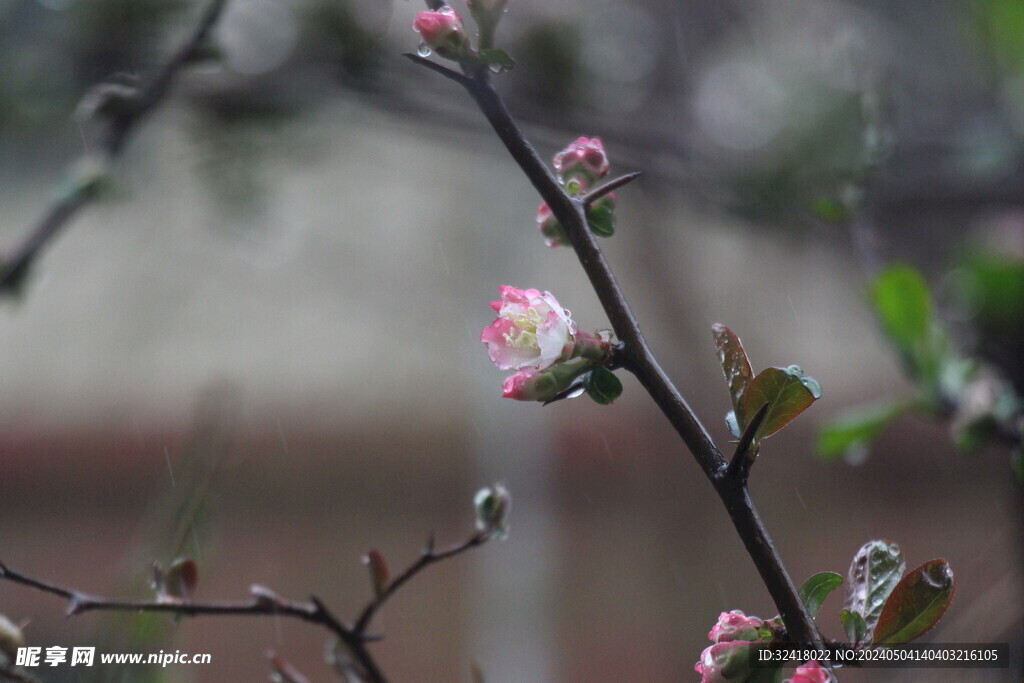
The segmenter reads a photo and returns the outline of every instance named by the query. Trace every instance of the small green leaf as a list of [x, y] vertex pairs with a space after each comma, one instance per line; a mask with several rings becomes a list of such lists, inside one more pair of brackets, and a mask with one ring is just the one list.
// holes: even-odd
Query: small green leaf
[[840, 611], [839, 616], [841, 623], [849, 641], [850, 647], [856, 647], [865, 642], [867, 635], [867, 627], [863, 618], [859, 613], [846, 609]]
[[885, 603], [878, 620], [873, 639], [876, 644], [894, 644], [905, 643], [915, 639], [933, 627], [942, 616], [952, 600], [955, 590], [955, 579], [951, 568], [945, 560], [934, 559], [908, 573], [895, 587]]
[[592, 232], [601, 237], [609, 237], [614, 234], [615, 226], [615, 217], [612, 208], [606, 204], [592, 205], [587, 211], [586, 215], [588, 224]]
[[[711, 327], [721, 365], [729, 388], [730, 398], [735, 411], [741, 411], [742, 397], [753, 376], [749, 361], [739, 338], [726, 326], [720, 323], [716, 323]], [[731, 418], [736, 427], [735, 431], [730, 427], [734, 434], [738, 438], [746, 424], [745, 416], [741, 412]]]
[[870, 638], [874, 630], [883, 606], [904, 573], [906, 566], [902, 552], [898, 545], [882, 540], [873, 540], [861, 547], [854, 557], [849, 569], [846, 608], [862, 616], [866, 627], [866, 634]]
[[504, 50], [494, 48], [490, 49], [486, 49], [479, 51], [479, 57], [480, 61], [487, 65], [492, 72], [499, 73], [511, 70], [515, 65], [515, 61]]
[[584, 378], [584, 386], [589, 396], [596, 402], [603, 405], [610, 404], [621, 395], [623, 388], [621, 383], [614, 373], [603, 366], [599, 365]]
[[817, 444], [818, 453], [825, 459], [834, 459], [869, 443], [894, 419], [910, 407], [907, 401], [890, 401], [865, 407], [861, 407], [845, 412], [826, 424], [819, 432]]
[[938, 381], [943, 359], [947, 352], [948, 340], [946, 335], [934, 320], [932, 299], [925, 280], [916, 269], [905, 265], [893, 265], [877, 276], [871, 288], [871, 298], [884, 330], [900, 350], [909, 369], [915, 376], [933, 385]]
[[816, 218], [825, 222], [835, 224], [841, 224], [846, 223], [852, 219], [853, 213], [846, 205], [837, 200], [823, 197], [815, 201], [810, 209]]
[[885, 330], [897, 345], [906, 350], [911, 351], [926, 341], [932, 321], [932, 301], [926, 282], [917, 269], [904, 265], [894, 265], [881, 272], [875, 279], [871, 289], [872, 302]]
[[[820, 385], [812, 378], [805, 376], [799, 366], [790, 366], [786, 368], [767, 368], [758, 374], [743, 393], [740, 407], [736, 411], [743, 419], [754, 415], [765, 403], [769, 405], [768, 411], [755, 437], [755, 441], [768, 437], [780, 430], [813, 403], [821, 395]], [[744, 420], [740, 418], [739, 425], [745, 429]]]
[[804, 582], [799, 591], [799, 596], [812, 617], [816, 616], [827, 595], [843, 583], [842, 576], [834, 572], [821, 572], [814, 575]]

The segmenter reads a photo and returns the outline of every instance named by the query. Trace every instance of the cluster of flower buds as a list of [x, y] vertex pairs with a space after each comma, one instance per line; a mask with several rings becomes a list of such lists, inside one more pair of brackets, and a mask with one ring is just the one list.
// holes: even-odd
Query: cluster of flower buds
[[[612, 357], [612, 342], [610, 333], [591, 334], [579, 331], [568, 310], [562, 307], [552, 293], [531, 289], [524, 290], [505, 285], [499, 288], [501, 300], [490, 303], [498, 317], [482, 330], [480, 339], [487, 347], [490, 360], [502, 370], [516, 370], [503, 382], [503, 397], [526, 401], [550, 401], [570, 393], [577, 387], [603, 403], [611, 402], [621, 391], [621, 386], [605, 366]], [[618, 386], [609, 388], [608, 381]]]
[[707, 636], [715, 643], [703, 651], [699, 660], [694, 667], [696, 672], [702, 675], [702, 683], [718, 683], [746, 681], [754, 672], [750, 665], [750, 648], [763, 640], [766, 635], [770, 641], [773, 636], [763, 620], [753, 616], [747, 616], [741, 611], [722, 612], [717, 622]]
[[[755, 654], [751, 650], [778, 641], [779, 634], [784, 627], [778, 617], [768, 620], [746, 615], [740, 610], [721, 613], [717, 622], [707, 635], [713, 644], [704, 650], [694, 668], [696, 672], [702, 675], [701, 683], [752, 683], [771, 680], [778, 680], [781, 676], [781, 664], [776, 668], [759, 668], [751, 665]], [[831, 683], [833, 679], [827, 670], [823, 668], [813, 659], [796, 668], [793, 676], [784, 683]]]
[[[580, 137], [554, 156], [553, 163], [559, 181], [570, 196], [580, 196], [592, 189], [596, 182], [608, 174], [610, 164], [600, 139]], [[614, 211], [616, 200], [614, 193], [607, 193], [586, 206], [586, 216], [589, 227], [597, 235], [607, 237], [614, 233]], [[537, 224], [549, 247], [566, 246], [570, 243], [563, 227], [553, 215], [547, 203], [542, 201], [537, 212]]]

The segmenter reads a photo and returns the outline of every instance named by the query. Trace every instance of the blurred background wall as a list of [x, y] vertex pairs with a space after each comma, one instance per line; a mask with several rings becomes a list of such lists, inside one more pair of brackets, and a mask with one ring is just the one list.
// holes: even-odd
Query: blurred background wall
[[[546, 408], [499, 400], [501, 378], [477, 341], [500, 283], [551, 290], [585, 330], [608, 325], [571, 252], [545, 249], [532, 221], [538, 199], [462, 92], [398, 56], [415, 49], [414, 4], [364, 0], [231, 0], [216, 35], [221, 57], [185, 72], [170, 101], [146, 122], [118, 164], [113, 196], [87, 210], [38, 262], [20, 295], [0, 307], [0, 559], [26, 572], [95, 593], [145, 595], [149, 563], [185, 553], [200, 561], [200, 598], [243, 598], [253, 582], [298, 599], [314, 592], [344, 616], [354, 615], [371, 593], [359, 556], [378, 547], [395, 568], [413, 560], [429, 533], [453, 542], [472, 530], [472, 495], [481, 485], [504, 480], [515, 497], [511, 538], [431, 570], [398, 595], [380, 617], [379, 660], [395, 681], [466, 681], [473, 661], [494, 681], [688, 681], [717, 612], [736, 608], [768, 618], [775, 610], [709, 485], [633, 379], [613, 407], [569, 400]], [[825, 398], [765, 446], [754, 474], [753, 495], [795, 581], [827, 569], [844, 573], [854, 550], [873, 537], [900, 542], [911, 566], [945, 556], [958, 573], [958, 597], [930, 639], [941, 642], [1021, 642], [1019, 507], [1005, 452], [955, 453], [943, 423], [900, 419], [859, 466], [815, 457], [815, 426], [851, 404], [908, 390], [897, 359], [882, 339], [863, 298], [865, 280], [876, 265], [899, 258], [924, 269], [942, 298], [959, 259], [981, 248], [1023, 259], [1024, 11], [1012, 0], [902, 2], [715, 1], [516, 2], [501, 30], [518, 67], [497, 80], [528, 134], [546, 158], [580, 134], [602, 136], [616, 172], [643, 170], [643, 178], [619, 193], [619, 232], [603, 243], [657, 355], [721, 444], [727, 400], [709, 330], [719, 320], [740, 334], [756, 368], [797, 363], [822, 383]], [[76, 103], [94, 82], [142, 78], [188, 31], [201, 5], [177, 0], [0, 0], [0, 245], [15, 245], [50, 202], [68, 163], [94, 143], [96, 123], [73, 118]], [[99, 645], [107, 651], [210, 651], [213, 665], [160, 671], [93, 671], [94, 680], [240, 681], [266, 679], [265, 651], [278, 651], [315, 680], [328, 680], [322, 633], [306, 625], [268, 620], [184, 620], [87, 615], [64, 621], [59, 600], [0, 584], [0, 612], [22, 621], [34, 645]], [[829, 201], [859, 206], [853, 226], [820, 220]], [[964, 348], [980, 349], [985, 339], [950, 305]], [[920, 671], [844, 674], [844, 680], [921, 680]], [[87, 680], [79, 669], [57, 668], [47, 680]], [[1017, 680], [1015, 673], [990, 671], [970, 680]], [[927, 680], [963, 680], [959, 671], [935, 671]], [[1020, 353], [1001, 345], [1007, 371]], [[827, 635], [840, 637], [839, 623], [822, 619]]]

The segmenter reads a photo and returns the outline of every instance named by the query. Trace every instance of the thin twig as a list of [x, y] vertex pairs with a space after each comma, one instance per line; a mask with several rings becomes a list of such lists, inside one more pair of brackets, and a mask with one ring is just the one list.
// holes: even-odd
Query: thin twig
[[758, 450], [754, 442], [754, 438], [767, 414], [770, 404], [766, 402], [755, 414], [748, 424], [741, 437], [728, 468], [727, 477], [744, 484], [748, 480], [750, 470], [756, 458]]
[[726, 506], [735, 527], [775, 603], [793, 641], [821, 645], [821, 638], [754, 507], [745, 483], [738, 484], [726, 475], [727, 463], [705, 428], [656, 360], [594, 236], [588, 228], [581, 198], [568, 196], [515, 122], [485, 70], [465, 74], [470, 78], [464, 86], [520, 168], [566, 231], [570, 242], [622, 345], [622, 366], [636, 376], [689, 449]]
[[584, 195], [580, 198], [584, 206], [588, 206], [598, 199], [618, 189], [635, 180], [643, 174], [638, 171], [629, 173], [614, 179], [603, 185], [592, 190]]
[[283, 598], [262, 587], [252, 587], [253, 598], [245, 601], [176, 601], [116, 600], [88, 594], [27, 576], [0, 562], [0, 578], [58, 596], [68, 601], [67, 617], [91, 611], [117, 611], [167, 613], [182, 616], [283, 616], [295, 618], [325, 627], [346, 644], [372, 683], [386, 683], [386, 679], [366, 649], [367, 640], [340, 622], [317, 597], [312, 596], [307, 603]]
[[[88, 153], [79, 163], [91, 161], [105, 168], [119, 155], [133, 130], [165, 97], [179, 71], [199, 53], [222, 12], [227, 0], [211, 0], [193, 33], [157, 71], [147, 86], [132, 95], [118, 111], [108, 115], [106, 127], [100, 136], [97, 149]], [[40, 219], [22, 243], [5, 256], [0, 267], [0, 292], [14, 288], [22, 281], [29, 267], [46, 245], [52, 241], [78, 212], [94, 198], [96, 177], [80, 178], [71, 171], [71, 185]]]
[[490, 530], [477, 532], [464, 541], [441, 551], [435, 551], [432, 536], [422, 551], [419, 558], [388, 584], [380, 594], [365, 607], [352, 629], [353, 633], [360, 637], [364, 635], [376, 613], [393, 594], [406, 583], [419, 573], [431, 565], [453, 557], [487, 542], [493, 536]]

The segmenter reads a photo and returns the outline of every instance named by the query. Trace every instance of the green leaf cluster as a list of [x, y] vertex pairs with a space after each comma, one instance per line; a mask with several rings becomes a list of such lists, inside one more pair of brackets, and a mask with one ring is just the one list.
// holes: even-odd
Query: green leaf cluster
[[[883, 540], [873, 540], [863, 545], [854, 556], [848, 572], [847, 594], [839, 618], [851, 648], [863, 648], [906, 643], [919, 637], [935, 625], [945, 612], [955, 593], [955, 579], [948, 562], [942, 559], [934, 559], [905, 574], [906, 564], [898, 546]], [[843, 583], [842, 576], [833, 572], [821, 572], [809, 578], [800, 589], [799, 595], [812, 617], [816, 617], [826, 597]]]
[[821, 396], [821, 388], [817, 381], [806, 375], [799, 366], [793, 365], [786, 368], [770, 367], [754, 376], [748, 358], [738, 337], [725, 325], [716, 322], [712, 330], [719, 357], [728, 387], [733, 409], [725, 418], [733, 436], [740, 438], [762, 406], [767, 406], [765, 416], [759, 425], [753, 439], [755, 444], [779, 431]]

